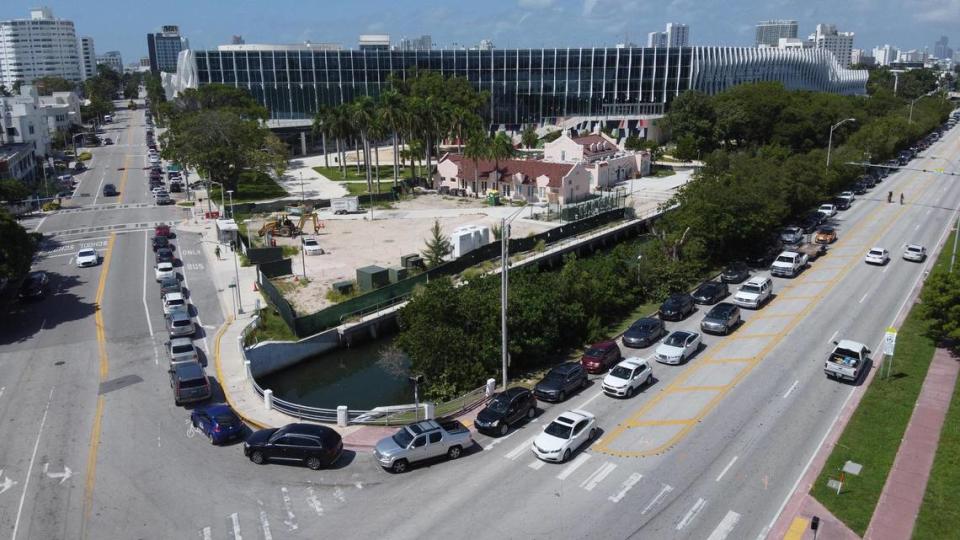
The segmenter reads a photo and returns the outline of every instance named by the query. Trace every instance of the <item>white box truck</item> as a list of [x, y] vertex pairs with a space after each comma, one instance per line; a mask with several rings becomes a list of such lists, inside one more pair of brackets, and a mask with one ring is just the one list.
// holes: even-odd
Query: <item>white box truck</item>
[[331, 199], [331, 209], [335, 215], [339, 215], [357, 212], [360, 211], [359, 197], [355, 196], [350, 197], [344, 197]]

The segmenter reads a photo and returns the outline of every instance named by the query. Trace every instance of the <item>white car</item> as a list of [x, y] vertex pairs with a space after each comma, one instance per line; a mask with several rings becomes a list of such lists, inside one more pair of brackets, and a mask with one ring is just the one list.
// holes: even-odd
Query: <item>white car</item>
[[658, 362], [677, 365], [682, 363], [696, 353], [700, 346], [701, 342], [701, 336], [698, 332], [680, 331], [674, 331], [660, 343], [655, 352], [655, 357]]
[[915, 244], [909, 244], [904, 247], [903, 258], [905, 260], [917, 262], [924, 262], [927, 256], [926, 250], [924, 246]]
[[161, 186], [156, 187], [151, 189], [151, 193], [155, 198], [159, 192], [166, 192], [166, 188], [162, 186]]
[[609, 371], [602, 381], [602, 391], [610, 396], [630, 398], [642, 387], [650, 384], [653, 380], [652, 369], [645, 359], [631, 357], [620, 362]]
[[582, 446], [595, 438], [597, 434], [596, 419], [592, 413], [582, 410], [575, 410], [562, 413], [556, 419], [546, 426], [543, 432], [532, 442], [532, 451], [541, 460], [561, 463], [567, 461], [573, 453]]
[[856, 200], [855, 193], [852, 191], [845, 191], [841, 193], [840, 197], [847, 199], [852, 202], [852, 201]]
[[81, 267], [96, 266], [99, 262], [99, 256], [96, 250], [88, 248], [78, 250], [76, 257], [76, 263], [77, 267]]
[[155, 278], [157, 282], [159, 282], [167, 278], [176, 278], [176, 273], [173, 264], [170, 262], [160, 262], [155, 267]]
[[163, 307], [164, 315], [168, 316], [174, 313], [178, 312], [186, 314], [189, 314], [188, 306], [187, 302], [182, 293], [174, 292], [169, 292], [163, 298]]
[[304, 237], [302, 240], [303, 247], [305, 254], [310, 255], [319, 255], [324, 254], [324, 251], [317, 240], [312, 237]]
[[883, 265], [887, 264], [890, 260], [889, 252], [885, 249], [881, 247], [874, 247], [869, 250], [865, 257], [865, 262], [868, 264]]
[[773, 283], [771, 278], [762, 276], [755, 276], [744, 283], [733, 297], [733, 302], [739, 306], [752, 309], [758, 309], [769, 299], [772, 294]]
[[152, 155], [152, 156], [149, 157], [149, 162], [152, 164], [157, 164], [160, 162], [160, 158], [157, 156]]
[[818, 212], [822, 214], [826, 217], [829, 218], [833, 217], [837, 214], [837, 210], [835, 204], [823, 204], [818, 208]]

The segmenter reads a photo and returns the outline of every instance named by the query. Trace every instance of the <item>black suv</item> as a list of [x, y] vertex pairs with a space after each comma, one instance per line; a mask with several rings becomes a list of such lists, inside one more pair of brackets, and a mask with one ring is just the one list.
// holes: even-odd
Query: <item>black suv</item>
[[113, 197], [119, 195], [114, 184], [105, 184], [103, 188], [103, 196], [108, 197]]
[[163, 236], [154, 236], [152, 240], [153, 250], [156, 251], [161, 248], [172, 248], [168, 238]]
[[722, 282], [729, 283], [739, 283], [745, 281], [750, 275], [750, 267], [743, 262], [732, 262], [722, 273], [720, 277]]
[[557, 402], [565, 400], [568, 394], [588, 385], [587, 373], [579, 362], [567, 362], [554, 367], [546, 375], [534, 388], [534, 394], [537, 399]]
[[171, 249], [164, 247], [165, 248], [160, 248], [155, 251], [155, 262], [158, 263], [164, 262], [175, 263], [175, 257]]
[[659, 310], [660, 319], [674, 321], [680, 321], [696, 310], [694, 299], [688, 293], [678, 293], [670, 296], [664, 301]]
[[714, 281], [707, 281], [700, 285], [692, 294], [693, 299], [697, 304], [711, 305], [717, 303], [729, 294], [728, 287], [726, 283]]
[[628, 347], [635, 348], [647, 347], [657, 342], [660, 338], [666, 334], [665, 326], [662, 320], [655, 318], [643, 318], [634, 322], [623, 334], [623, 344]]
[[314, 470], [331, 465], [337, 461], [342, 453], [343, 447], [341, 436], [332, 428], [320, 425], [293, 423], [280, 428], [265, 429], [254, 432], [244, 443], [244, 453], [253, 463], [262, 464], [270, 460], [285, 461], [299, 461]]
[[740, 308], [732, 303], [722, 302], [712, 308], [700, 323], [701, 330], [706, 332], [726, 335], [741, 322]]
[[502, 436], [507, 434], [511, 426], [525, 419], [532, 419], [536, 416], [537, 402], [531, 390], [521, 387], [513, 387], [503, 392], [495, 394], [484, 409], [479, 412], [474, 423], [478, 431]]

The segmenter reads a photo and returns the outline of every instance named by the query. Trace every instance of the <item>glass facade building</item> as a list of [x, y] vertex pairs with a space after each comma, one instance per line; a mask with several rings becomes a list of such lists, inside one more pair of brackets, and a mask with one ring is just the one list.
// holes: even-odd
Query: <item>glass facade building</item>
[[[187, 87], [218, 83], [245, 88], [270, 111], [273, 119], [310, 119], [321, 106], [334, 106], [362, 95], [376, 96], [387, 87], [390, 74], [403, 78], [414, 69], [467, 78], [478, 90], [489, 92], [488, 116], [494, 124], [516, 125], [576, 117], [631, 117], [662, 113], [665, 105], [682, 92], [694, 87], [712, 93], [747, 80], [781, 80], [789, 87], [846, 93], [865, 93], [866, 73], [841, 69], [831, 57], [810, 55], [805, 51], [783, 51], [788, 55], [753, 54], [749, 48], [586, 48], [400, 51], [386, 50], [316, 50], [303, 46], [222, 46], [218, 50], [188, 51], [179, 57], [177, 75], [167, 80], [168, 94]], [[841, 79], [855, 81], [852, 85], [833, 84]]]

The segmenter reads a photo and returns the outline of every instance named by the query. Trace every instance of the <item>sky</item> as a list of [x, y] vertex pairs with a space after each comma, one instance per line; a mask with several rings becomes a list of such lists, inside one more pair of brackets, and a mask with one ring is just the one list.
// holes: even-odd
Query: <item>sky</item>
[[647, 32], [663, 30], [667, 21], [689, 25], [691, 45], [753, 45], [755, 23], [767, 19], [793, 19], [799, 22], [799, 38], [813, 32], [817, 23], [834, 23], [840, 31], [855, 31], [854, 47], [868, 50], [887, 43], [906, 49], [931, 48], [940, 35], [947, 35], [953, 48], [960, 49], [960, 0], [561, 0], [351, 0], [150, 0], [50, 0], [35, 2], [4, 0], [0, 6], [0, 20], [29, 18], [29, 8], [47, 4], [58, 18], [73, 20], [79, 36], [92, 36], [97, 54], [118, 49], [126, 65], [147, 55], [146, 34], [169, 24], [178, 25], [194, 49], [206, 49], [230, 42], [231, 35], [242, 35], [247, 43], [291, 44], [305, 42], [334, 42], [354, 48], [361, 33], [390, 33], [392, 40], [430, 34], [436, 46], [472, 45], [489, 38], [497, 48], [607, 46], [628, 41], [645, 46]]

